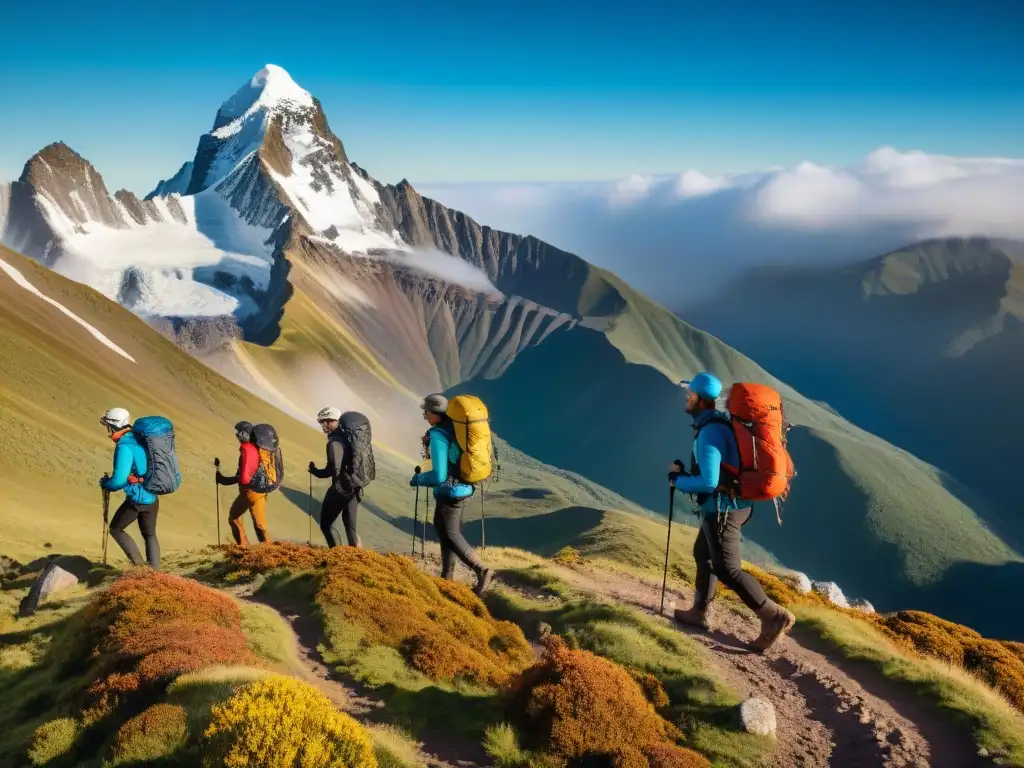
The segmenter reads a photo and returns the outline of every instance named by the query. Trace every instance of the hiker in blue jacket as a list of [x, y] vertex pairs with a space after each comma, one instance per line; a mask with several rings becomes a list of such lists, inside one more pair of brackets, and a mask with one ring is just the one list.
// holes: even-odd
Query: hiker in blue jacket
[[104, 475], [100, 480], [100, 487], [109, 492], [124, 491], [125, 499], [115, 513], [109, 525], [110, 533], [133, 565], [140, 565], [144, 563], [136, 543], [124, 530], [137, 519], [145, 544], [146, 560], [152, 568], [159, 569], [160, 551], [156, 530], [159, 498], [145, 489], [142, 484], [142, 479], [148, 468], [146, 452], [132, 433], [129, 412], [122, 408], [108, 409], [100, 421], [106, 428], [115, 445], [112, 476]]
[[448, 401], [442, 394], [431, 394], [422, 403], [423, 417], [431, 426], [428, 432], [431, 469], [414, 475], [409, 486], [434, 487], [435, 511], [433, 522], [441, 545], [442, 559], [442, 578], [452, 580], [454, 576], [456, 556], [477, 575], [476, 594], [483, 595], [493, 579], [493, 571], [486, 567], [461, 532], [461, 521], [464, 503], [475, 491], [473, 486], [460, 482], [451, 473], [451, 466], [457, 466], [462, 453], [455, 439], [454, 425], [447, 415]]
[[720, 491], [721, 465], [740, 467], [739, 451], [728, 414], [716, 410], [716, 402], [722, 391], [721, 381], [711, 374], [699, 373], [690, 382], [682, 382], [687, 391], [686, 411], [692, 416], [695, 435], [689, 472], [676, 462], [670, 467], [669, 481], [677, 490], [694, 495], [700, 513], [700, 525], [693, 551], [697, 569], [694, 603], [689, 610], [675, 610], [675, 618], [682, 623], [709, 630], [708, 612], [720, 580], [737, 594], [748, 608], [754, 611], [761, 620], [761, 632], [751, 645], [754, 650], [765, 651], [796, 623], [793, 614], [767, 597], [758, 581], [742, 570], [741, 547], [741, 528], [752, 516], [752, 505]]

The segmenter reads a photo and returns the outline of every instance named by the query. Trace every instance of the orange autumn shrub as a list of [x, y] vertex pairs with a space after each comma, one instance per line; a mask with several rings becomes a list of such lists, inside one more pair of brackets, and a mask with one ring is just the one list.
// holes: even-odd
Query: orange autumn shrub
[[872, 623], [888, 637], [904, 647], [964, 667], [1007, 697], [1016, 708], [1024, 712], [1024, 660], [1003, 642], [988, 639], [969, 628], [920, 611], [900, 611], [887, 616], [871, 616]]
[[745, 565], [744, 569], [757, 579], [771, 599], [783, 605], [823, 605], [873, 626], [905, 650], [945, 661], [963, 667], [1000, 692], [1019, 710], [1024, 711], [1024, 643], [991, 640], [972, 629], [921, 611], [901, 611], [888, 615], [870, 614], [854, 609], [845, 609], [834, 605], [818, 593], [800, 594], [778, 577], [754, 566]]
[[467, 586], [437, 578], [422, 572], [410, 558], [392, 554], [382, 555], [370, 550], [349, 547], [319, 548], [284, 543], [249, 548], [233, 547], [224, 550], [229, 565], [241, 571], [260, 573], [281, 569], [294, 571], [313, 570], [318, 574], [315, 601], [324, 615], [358, 627], [365, 642], [392, 647], [400, 651], [411, 666], [436, 680], [464, 679], [489, 686], [500, 686], [533, 661], [533, 654], [519, 627], [512, 623], [494, 620], [478, 597]]
[[85, 611], [92, 660], [93, 680], [86, 690], [84, 714], [87, 723], [101, 718], [118, 706], [127, 697], [156, 693], [181, 674], [220, 664], [259, 665], [259, 660], [249, 650], [242, 632], [240, 610], [230, 598], [194, 581], [146, 569], [128, 572], [92, 601]]
[[710, 768], [711, 764], [704, 756], [690, 749], [670, 744], [662, 744], [648, 748], [645, 754], [651, 768]]
[[660, 680], [654, 675], [641, 669], [628, 669], [629, 674], [640, 687], [648, 701], [657, 709], [661, 709], [669, 704], [669, 699]]
[[[649, 768], [653, 766], [708, 766], [707, 761], [692, 751], [679, 748], [674, 742], [684, 738], [677, 728], [659, 716], [639, 685], [623, 667], [587, 651], [570, 649], [559, 637], [547, 638], [545, 657], [523, 673], [515, 683], [511, 703], [512, 715], [522, 723], [522, 731], [536, 749], [542, 750], [564, 764], [586, 758], [604, 758], [620, 768]], [[679, 762], [692, 757], [695, 762]]]

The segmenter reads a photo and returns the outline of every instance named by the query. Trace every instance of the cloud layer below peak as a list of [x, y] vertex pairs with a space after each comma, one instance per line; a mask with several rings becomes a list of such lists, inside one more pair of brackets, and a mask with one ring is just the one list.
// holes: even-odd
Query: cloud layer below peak
[[710, 176], [692, 168], [680, 174], [635, 175], [620, 180], [597, 182], [420, 185], [422, 192], [495, 228], [533, 235], [615, 271], [659, 301], [675, 308], [697, 300], [747, 268], [772, 264], [824, 264], [866, 259], [919, 240], [935, 237], [971, 235], [1024, 239], [1024, 160], [997, 158], [959, 158], [881, 147], [856, 164], [839, 169], [809, 162], [740, 174]]

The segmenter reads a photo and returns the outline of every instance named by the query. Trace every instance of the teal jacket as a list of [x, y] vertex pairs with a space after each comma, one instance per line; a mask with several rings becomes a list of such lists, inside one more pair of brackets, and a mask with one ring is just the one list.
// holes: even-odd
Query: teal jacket
[[693, 416], [693, 426], [697, 433], [692, 452], [697, 472], [678, 476], [675, 481], [675, 487], [680, 491], [697, 495], [701, 514], [712, 514], [741, 507], [727, 496], [715, 493], [720, 481], [720, 470], [723, 463], [735, 467], [739, 466], [739, 453], [732, 427], [718, 422], [706, 423], [713, 418], [729, 419], [727, 414], [715, 411], [706, 411]]
[[124, 490], [126, 497], [133, 502], [140, 505], [154, 504], [158, 500], [155, 495], [144, 489], [141, 483], [129, 483], [129, 477], [134, 476], [140, 478], [144, 476], [148, 468], [148, 460], [144, 449], [139, 444], [130, 429], [118, 439], [114, 452], [113, 469], [111, 476], [101, 483], [101, 487], [109, 491]]
[[433, 487], [435, 497], [462, 499], [474, 495], [474, 486], [459, 482], [448, 476], [449, 464], [457, 464], [462, 452], [455, 440], [442, 428], [435, 426], [429, 430], [429, 449], [432, 468], [413, 477], [410, 484], [414, 486]]

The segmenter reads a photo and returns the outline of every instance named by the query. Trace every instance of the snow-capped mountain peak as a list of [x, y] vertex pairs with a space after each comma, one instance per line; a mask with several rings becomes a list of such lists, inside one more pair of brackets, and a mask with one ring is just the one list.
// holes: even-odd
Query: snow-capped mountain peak
[[267, 112], [280, 108], [293, 110], [310, 109], [314, 106], [313, 97], [294, 82], [288, 73], [281, 67], [268, 63], [263, 69], [258, 72], [232, 96], [224, 102], [218, 111], [212, 135], [222, 139], [227, 138], [242, 130], [247, 119], [261, 112], [264, 119]]

